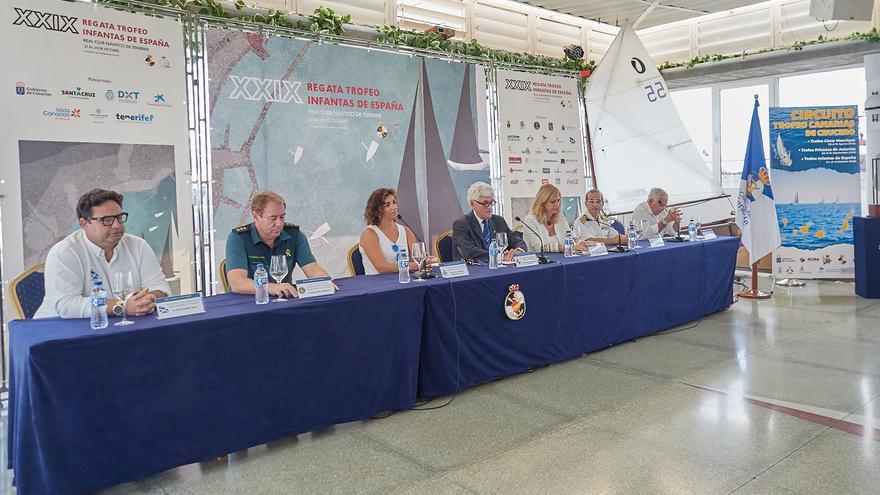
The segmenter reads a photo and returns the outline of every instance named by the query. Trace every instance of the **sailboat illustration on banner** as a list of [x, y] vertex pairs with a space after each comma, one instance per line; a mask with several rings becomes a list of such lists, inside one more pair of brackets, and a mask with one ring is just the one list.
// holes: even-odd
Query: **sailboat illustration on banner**
[[596, 70], [589, 78], [585, 94], [590, 146], [597, 185], [606, 195], [612, 208], [617, 211], [630, 210], [644, 200], [650, 187], [661, 186], [670, 194], [669, 203], [691, 199], [711, 198], [720, 195], [721, 188], [686, 130], [669, 94], [668, 86], [629, 23], [623, 26]]
[[776, 143], [776, 151], [782, 165], [790, 167], [793, 162], [789, 151], [785, 147], [780, 134], [778, 133]]
[[[457, 170], [483, 170], [488, 169], [489, 161], [488, 140], [482, 135], [483, 129], [488, 127], [479, 119], [475, 122], [472, 107], [472, 94], [471, 87], [472, 79], [470, 75], [472, 70], [483, 70], [479, 67], [466, 64], [464, 74], [451, 149], [448, 162], [451, 167]], [[481, 132], [478, 136], [477, 128]], [[483, 112], [477, 112], [478, 116]]]
[[[462, 216], [462, 209], [452, 181], [435, 117], [426, 65], [424, 58], [421, 62], [421, 77], [416, 91], [398, 183], [397, 196], [400, 212], [418, 238], [433, 242], [442, 233], [450, 228], [454, 220]], [[424, 142], [421, 150], [416, 145], [416, 129], [419, 127], [424, 130]], [[420, 113], [421, 125], [417, 126], [417, 113]], [[420, 111], [418, 105], [420, 95], [423, 103]], [[424, 187], [418, 187], [421, 180]], [[423, 155], [419, 155], [417, 151], [423, 151]]]
[[799, 204], [799, 200], [798, 193], [796, 190], [792, 203], [790, 204], [797, 205]]

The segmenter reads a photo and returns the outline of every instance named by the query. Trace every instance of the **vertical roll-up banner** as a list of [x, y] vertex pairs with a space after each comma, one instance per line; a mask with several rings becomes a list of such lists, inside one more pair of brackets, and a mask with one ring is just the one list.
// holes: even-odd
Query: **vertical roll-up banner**
[[167, 278], [180, 277], [182, 291], [189, 290], [191, 283], [192, 223], [187, 178], [189, 163], [183, 34], [182, 24], [175, 19], [152, 17], [89, 4], [41, 0], [16, 0], [4, 2], [0, 12], [0, 43], [5, 67], [0, 75], [0, 101], [7, 114], [0, 122], [0, 178], [4, 280], [11, 280], [25, 269], [44, 261], [49, 248], [79, 227], [74, 209], [79, 196], [95, 188], [116, 190], [124, 195], [123, 209], [130, 213], [125, 232], [144, 238], [155, 251]]
[[559, 188], [562, 196], [562, 212], [570, 224], [577, 218], [586, 191], [583, 142], [581, 136], [577, 81], [572, 78], [501, 70], [497, 70], [498, 102], [502, 181], [505, 201], [504, 216], [510, 222], [517, 216], [524, 217], [528, 212], [538, 188], [543, 184], [552, 184]]
[[819, 107], [775, 107], [770, 109], [770, 135], [771, 165], [782, 244], [773, 254], [773, 271], [778, 277], [795, 278], [850, 278], [854, 277], [853, 217], [861, 214], [858, 113], [856, 106], [825, 106]]

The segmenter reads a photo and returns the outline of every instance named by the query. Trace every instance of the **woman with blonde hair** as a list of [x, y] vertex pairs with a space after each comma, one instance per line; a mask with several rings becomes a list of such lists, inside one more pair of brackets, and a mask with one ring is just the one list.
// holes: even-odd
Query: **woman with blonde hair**
[[524, 219], [524, 223], [537, 232], [538, 237], [527, 228], [523, 231], [525, 243], [530, 251], [540, 251], [543, 245], [545, 251], [562, 252], [564, 245], [564, 240], [568, 227], [566, 219], [561, 213], [561, 193], [558, 188], [550, 184], [544, 184], [539, 188], [528, 214]]

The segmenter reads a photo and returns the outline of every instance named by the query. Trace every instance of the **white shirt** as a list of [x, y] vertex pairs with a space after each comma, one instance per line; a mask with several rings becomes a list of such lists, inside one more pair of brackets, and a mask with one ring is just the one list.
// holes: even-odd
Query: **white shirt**
[[523, 229], [523, 238], [529, 251], [536, 252], [541, 252], [542, 242], [545, 250], [551, 250], [552, 243], [556, 243], [558, 247], [564, 244], [565, 235], [568, 229], [568, 225], [563, 215], [558, 215], [555, 227], [555, 236], [551, 236], [546, 226], [537, 220], [533, 215], [529, 214], [523, 220], [523, 222], [534, 229], [541, 238], [537, 237], [527, 228]]
[[94, 271], [102, 280], [108, 299], [112, 299], [113, 272], [131, 271], [134, 289], [144, 288], [150, 291], [159, 290], [170, 296], [171, 291], [156, 257], [149, 245], [144, 239], [125, 233], [114, 249], [111, 261], [107, 261], [102, 248], [88, 240], [83, 230], [79, 229], [52, 247], [47, 256], [44, 272], [45, 284], [45, 297], [34, 318], [57, 316], [64, 318], [90, 318], [88, 298], [92, 288], [90, 272]]
[[[368, 225], [365, 230], [368, 229], [376, 233], [378, 240], [381, 253], [386, 262], [397, 264], [397, 253], [394, 249], [394, 246], [401, 242], [405, 245], [407, 241], [406, 232], [402, 225], [397, 224], [398, 237], [396, 242], [392, 241], [376, 225]], [[379, 273], [365, 252], [363, 247], [359, 246], [359, 250], [361, 254], [365, 272], [366, 275], [375, 275]]]
[[614, 228], [610, 226], [610, 222], [602, 222], [601, 224], [587, 211], [575, 221], [580, 225], [580, 239], [584, 239], [596, 238], [594, 239], [615, 237], [619, 234]]
[[[645, 222], [645, 227], [638, 239], [646, 239], [658, 233], [658, 225], [663, 218], [668, 214], [664, 211], [660, 211], [662, 216], [654, 215], [651, 211], [647, 202], [643, 202], [636, 207], [633, 213], [633, 221], [637, 228], [642, 220]], [[668, 223], [660, 234], [675, 236], [676, 232], [673, 223]]]

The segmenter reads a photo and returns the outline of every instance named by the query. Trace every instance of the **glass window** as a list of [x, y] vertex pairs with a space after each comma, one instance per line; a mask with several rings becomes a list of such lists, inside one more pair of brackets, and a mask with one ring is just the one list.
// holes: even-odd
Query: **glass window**
[[754, 95], [758, 95], [759, 101], [759, 118], [761, 126], [766, 161], [769, 157], [769, 88], [767, 84], [759, 85], [739, 87], [720, 90], [721, 160], [722, 188], [727, 189], [737, 189], [742, 171], [754, 103]]
[[713, 132], [712, 117], [712, 88], [700, 88], [690, 90], [674, 91], [670, 93], [680, 116], [697, 149], [710, 171], [712, 170], [712, 153], [713, 149], [712, 142]]

